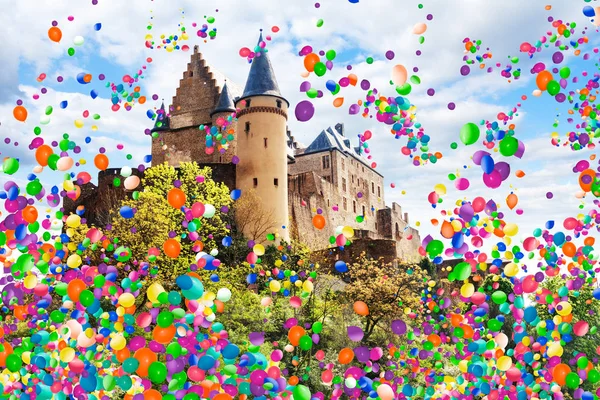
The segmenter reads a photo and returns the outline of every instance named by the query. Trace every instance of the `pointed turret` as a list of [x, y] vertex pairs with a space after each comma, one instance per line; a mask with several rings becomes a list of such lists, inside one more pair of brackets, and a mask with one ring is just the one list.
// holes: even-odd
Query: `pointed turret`
[[[258, 56], [253, 59], [243, 94], [238, 101], [254, 96], [271, 96], [278, 97], [286, 101], [289, 107], [289, 102], [281, 95], [277, 81], [267, 52], [262, 51], [259, 56]], [[258, 42], [258, 46], [263, 41], [262, 30]]]
[[215, 109], [211, 112], [211, 116], [217, 113], [224, 112], [235, 112], [234, 98], [229, 89], [226, 81], [221, 92]]
[[158, 110], [156, 120], [154, 127], [151, 131], [152, 132], [156, 132], [169, 130], [170, 128], [170, 123], [169, 118], [165, 109], [164, 101], [163, 101], [160, 109]]

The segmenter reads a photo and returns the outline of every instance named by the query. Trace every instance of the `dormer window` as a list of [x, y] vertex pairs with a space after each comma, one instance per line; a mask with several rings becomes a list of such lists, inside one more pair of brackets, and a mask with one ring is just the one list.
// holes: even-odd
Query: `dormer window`
[[282, 101], [280, 100], [276, 100], [277, 108], [281, 109], [282, 107]]

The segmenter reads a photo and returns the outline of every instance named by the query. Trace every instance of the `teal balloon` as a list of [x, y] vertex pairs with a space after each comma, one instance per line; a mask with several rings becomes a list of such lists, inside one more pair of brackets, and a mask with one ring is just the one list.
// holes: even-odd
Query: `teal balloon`
[[479, 126], [471, 122], [466, 124], [461, 128], [460, 133], [460, 140], [466, 145], [470, 145], [476, 143], [480, 135], [480, 131]]
[[122, 365], [124, 371], [131, 374], [135, 372], [139, 366], [139, 361], [133, 357], [125, 359]]

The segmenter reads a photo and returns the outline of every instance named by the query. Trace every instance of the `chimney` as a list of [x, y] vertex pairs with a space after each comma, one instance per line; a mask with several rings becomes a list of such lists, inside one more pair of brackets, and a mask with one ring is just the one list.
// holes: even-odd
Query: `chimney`
[[194, 50], [194, 54], [197, 54], [199, 50], [199, 46], [198, 45], [194, 45], [194, 49], [192, 50]]
[[407, 212], [404, 213], [404, 218], [405, 222], [409, 223], [409, 217]]

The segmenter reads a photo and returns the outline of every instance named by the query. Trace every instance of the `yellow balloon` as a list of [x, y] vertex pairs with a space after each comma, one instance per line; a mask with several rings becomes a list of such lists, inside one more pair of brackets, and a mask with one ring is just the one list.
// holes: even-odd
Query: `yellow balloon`
[[123, 306], [124, 307], [131, 307], [135, 302], [135, 297], [130, 293], [124, 293], [119, 296], [119, 304]]
[[507, 371], [512, 365], [512, 358], [508, 356], [503, 356], [499, 358], [498, 359], [496, 364], [498, 369], [502, 371]]
[[507, 236], [515, 236], [518, 232], [518, 227], [516, 224], [512, 223], [509, 223], [505, 225], [503, 231]]
[[255, 244], [254, 248], [253, 246], [253, 251], [257, 256], [261, 256], [265, 254], [265, 249], [263, 245], [261, 244]]
[[557, 356], [560, 357], [563, 355], [563, 349], [559, 341], [553, 341], [555, 342], [551, 342], [548, 344], [547, 353], [549, 357]]
[[461, 360], [458, 366], [460, 371], [464, 373], [466, 373], [468, 368], [468, 360]]
[[463, 284], [460, 290], [460, 292], [462, 296], [467, 298], [471, 297], [474, 293], [474, 285], [470, 283], [467, 283]]
[[454, 230], [454, 232], [458, 232], [462, 230], [463, 226], [461, 222], [458, 220], [456, 219], [452, 221], [451, 224]]
[[571, 304], [568, 302], [564, 301], [557, 304], [556, 309], [557, 313], [561, 316], [567, 316], [571, 314], [572, 308]]
[[302, 285], [302, 287], [305, 292], [309, 292], [309, 293], [313, 291], [314, 287], [313, 282], [308, 280], [306, 280]]
[[67, 265], [71, 268], [78, 268], [82, 263], [81, 257], [77, 254], [73, 254], [69, 256], [67, 260]]
[[74, 189], [74, 184], [73, 182], [69, 180], [65, 180], [64, 182], [63, 180], [63, 187], [65, 191], [73, 191]]
[[434, 191], [439, 195], [445, 195], [447, 192], [446, 186], [440, 183], [434, 186]]
[[38, 281], [36, 276], [32, 274], [26, 277], [23, 282], [25, 287], [30, 290], [34, 288], [37, 285]]
[[75, 120], [74, 123], [77, 128], [83, 128], [84, 124], [84, 122], [83, 121], [78, 119], [79, 120]]
[[273, 292], [279, 292], [280, 288], [281, 290], [281, 285], [279, 281], [273, 280], [269, 283], [269, 289]]
[[126, 342], [125, 338], [121, 335], [120, 334], [115, 336], [111, 339], [110, 344], [111, 348], [115, 350], [121, 350], [126, 347]]
[[73, 360], [75, 356], [75, 351], [73, 348], [69, 347], [64, 347], [60, 352], [60, 360], [67, 363]]
[[80, 216], [76, 214], [72, 214], [67, 218], [66, 223], [68, 227], [75, 228], [79, 227], [81, 224], [81, 218]]
[[158, 298], [159, 295], [165, 291], [161, 284], [156, 282], [154, 283], [148, 287], [147, 294], [149, 300], [154, 304], [159, 303]]
[[350, 238], [354, 237], [354, 235], [355, 233], [353, 228], [349, 226], [345, 226], [342, 230], [342, 233], [345, 237], [350, 239]]
[[510, 263], [505, 267], [504, 272], [506, 276], [511, 277], [516, 276], [519, 271], [519, 268], [517, 264], [513, 263]]

